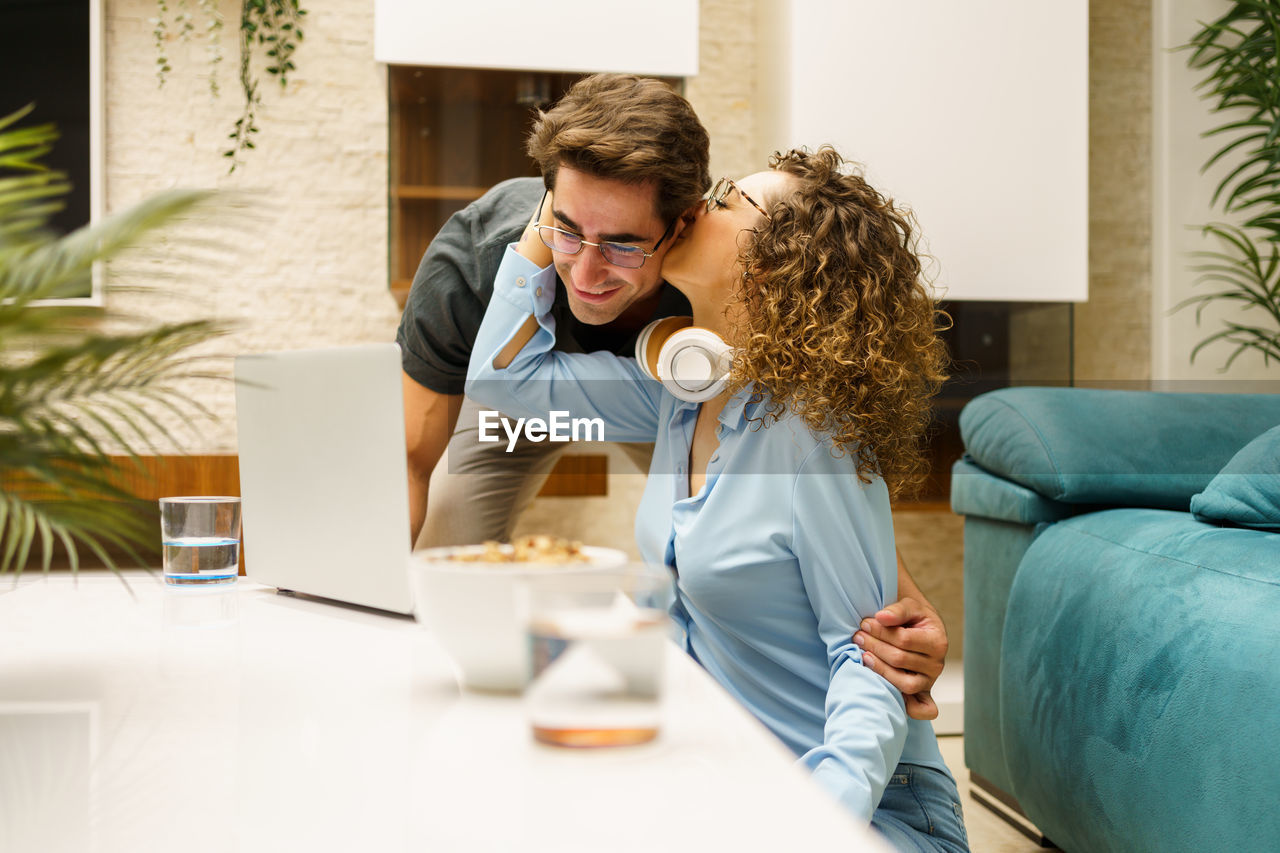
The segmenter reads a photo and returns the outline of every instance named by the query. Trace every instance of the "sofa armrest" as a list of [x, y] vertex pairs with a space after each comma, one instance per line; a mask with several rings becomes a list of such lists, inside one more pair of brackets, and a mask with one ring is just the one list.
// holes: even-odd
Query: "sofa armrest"
[[1051, 500], [1026, 487], [985, 471], [966, 456], [954, 463], [951, 474], [951, 508], [958, 515], [975, 516], [1027, 525], [1055, 522], [1080, 512], [1080, 507]]
[[960, 429], [967, 454], [977, 466], [1054, 501], [1069, 504], [1093, 504], [1187, 510], [1191, 496], [1203, 490], [1216, 473], [1245, 444], [1280, 421], [1280, 394], [1189, 394], [1071, 388], [1002, 388], [972, 399], [960, 414]]

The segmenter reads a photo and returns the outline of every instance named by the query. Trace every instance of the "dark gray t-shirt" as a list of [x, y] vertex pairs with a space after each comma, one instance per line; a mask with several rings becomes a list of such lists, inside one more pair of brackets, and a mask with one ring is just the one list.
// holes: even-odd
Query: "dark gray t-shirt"
[[[538, 178], [516, 178], [499, 184], [447, 221], [426, 251], [416, 273], [396, 337], [402, 349], [403, 371], [420, 384], [437, 393], [461, 395], [474, 339], [491, 296], [494, 279], [507, 245], [519, 239], [543, 193], [543, 183]], [[563, 351], [589, 351], [605, 349], [624, 355], [632, 355], [636, 333], [620, 337], [611, 330], [578, 322], [572, 315], [562, 285], [557, 287], [554, 309], [558, 339], [556, 348]], [[664, 284], [662, 299], [654, 318], [692, 313], [686, 298], [673, 288]]]

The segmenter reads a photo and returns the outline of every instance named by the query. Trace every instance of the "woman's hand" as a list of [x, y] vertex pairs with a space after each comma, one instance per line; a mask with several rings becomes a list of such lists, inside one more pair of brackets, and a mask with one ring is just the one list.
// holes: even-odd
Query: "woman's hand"
[[552, 208], [552, 193], [548, 190], [530, 220], [524, 231], [521, 239], [517, 246], [518, 253], [541, 268], [549, 266], [553, 260], [551, 251], [542, 241], [536, 226], [543, 225], [553, 225], [554, 219]]

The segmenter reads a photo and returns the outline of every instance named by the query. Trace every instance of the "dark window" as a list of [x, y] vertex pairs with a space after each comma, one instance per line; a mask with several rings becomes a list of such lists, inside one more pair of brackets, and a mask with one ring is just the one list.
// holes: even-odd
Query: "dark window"
[[91, 210], [90, 0], [0, 0], [0, 114], [4, 117], [34, 102], [35, 110], [23, 120], [24, 127], [53, 122], [62, 135], [44, 161], [50, 168], [67, 173], [73, 190], [65, 200], [65, 208], [53, 217], [52, 226], [60, 233], [67, 233], [90, 222]]

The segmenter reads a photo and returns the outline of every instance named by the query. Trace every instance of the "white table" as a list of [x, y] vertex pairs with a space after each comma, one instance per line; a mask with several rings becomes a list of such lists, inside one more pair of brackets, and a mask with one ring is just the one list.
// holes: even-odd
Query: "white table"
[[647, 746], [578, 752], [535, 744], [523, 719], [519, 697], [460, 692], [445, 654], [413, 621], [274, 593], [243, 580], [222, 592], [169, 590], [155, 577], [133, 572], [126, 585], [109, 575], [0, 577], [0, 851], [328, 851], [418, 851], [829, 850], [888, 850], [795, 767], [790, 753], [677, 649], [671, 647], [666, 721], [660, 738]]

